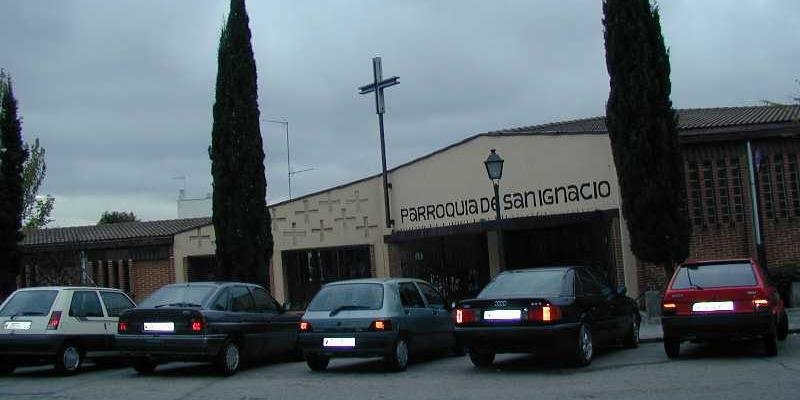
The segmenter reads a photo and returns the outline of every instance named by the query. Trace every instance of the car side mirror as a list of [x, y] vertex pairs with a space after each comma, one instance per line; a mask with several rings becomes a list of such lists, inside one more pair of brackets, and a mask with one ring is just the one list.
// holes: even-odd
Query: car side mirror
[[627, 294], [627, 290], [625, 286], [623, 285], [617, 289], [617, 293], [620, 295], [625, 295]]

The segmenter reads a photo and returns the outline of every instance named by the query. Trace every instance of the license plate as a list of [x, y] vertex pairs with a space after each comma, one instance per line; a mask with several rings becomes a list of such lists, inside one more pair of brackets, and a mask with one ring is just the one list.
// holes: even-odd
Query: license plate
[[31, 322], [29, 321], [9, 321], [5, 322], [4, 327], [7, 330], [29, 330], [31, 327]]
[[721, 302], [704, 302], [694, 303], [692, 307], [692, 311], [698, 312], [717, 311], [733, 311], [733, 301], [723, 301]]
[[144, 322], [144, 332], [174, 332], [174, 322]]
[[484, 312], [484, 320], [521, 320], [521, 310], [488, 310]]
[[323, 338], [323, 347], [355, 347], [355, 338]]

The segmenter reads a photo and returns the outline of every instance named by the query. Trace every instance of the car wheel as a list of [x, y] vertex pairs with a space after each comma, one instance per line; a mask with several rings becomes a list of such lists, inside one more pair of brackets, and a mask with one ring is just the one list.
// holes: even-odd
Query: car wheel
[[217, 370], [224, 376], [230, 376], [234, 374], [239, 370], [241, 362], [241, 355], [239, 345], [234, 341], [229, 339], [224, 343], [219, 352], [214, 363]]
[[477, 367], [481, 368], [486, 367], [492, 364], [494, 360], [495, 356], [495, 352], [476, 350], [470, 350], [469, 355], [471, 362]]
[[308, 367], [313, 371], [320, 372], [326, 370], [330, 362], [330, 358], [328, 357], [317, 354], [307, 354], [305, 357]]
[[395, 343], [392, 353], [385, 359], [390, 369], [397, 372], [404, 371], [407, 367], [409, 355], [408, 340], [403, 337], [399, 337]]
[[136, 372], [141, 375], [149, 375], [153, 373], [157, 366], [155, 362], [149, 359], [142, 359], [135, 362], [133, 367]]
[[668, 358], [673, 359], [678, 357], [680, 352], [680, 340], [676, 339], [669, 339], [665, 338], [663, 342], [665, 352]]
[[591, 363], [594, 353], [594, 345], [592, 331], [590, 325], [587, 323], [583, 322], [578, 330], [578, 334], [576, 338], [576, 344], [574, 360], [577, 366], [586, 366]]
[[67, 343], [61, 347], [61, 348], [56, 355], [54, 365], [57, 372], [64, 375], [71, 375], [77, 373], [83, 360], [83, 356], [81, 348], [77, 344], [71, 343]]
[[777, 345], [778, 339], [775, 327], [773, 326], [768, 333], [764, 335], [763, 340], [765, 355], [768, 357], [772, 357], [776, 356], [778, 352]]
[[785, 311], [781, 313], [781, 320], [778, 325], [777, 338], [778, 340], [783, 341], [788, 337], [789, 330], [788, 321], [788, 317]]
[[640, 322], [639, 317], [635, 312], [632, 316], [632, 321], [628, 329], [628, 332], [626, 336], [623, 340], [623, 346], [626, 348], [635, 348], [639, 347], [640, 341]]

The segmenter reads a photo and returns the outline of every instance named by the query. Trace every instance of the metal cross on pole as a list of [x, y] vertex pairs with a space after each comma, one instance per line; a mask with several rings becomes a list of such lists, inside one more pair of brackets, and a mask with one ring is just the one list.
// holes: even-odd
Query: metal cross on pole
[[383, 89], [399, 84], [399, 77], [395, 76], [387, 79], [382, 78], [381, 57], [373, 57], [373, 83], [358, 88], [360, 94], [375, 93], [376, 112], [378, 115], [381, 147], [382, 165], [382, 172], [384, 195], [386, 222], [386, 227], [390, 229], [394, 222], [391, 218], [389, 204], [388, 191], [389, 187], [387, 175], [386, 158], [383, 115], [385, 111]]

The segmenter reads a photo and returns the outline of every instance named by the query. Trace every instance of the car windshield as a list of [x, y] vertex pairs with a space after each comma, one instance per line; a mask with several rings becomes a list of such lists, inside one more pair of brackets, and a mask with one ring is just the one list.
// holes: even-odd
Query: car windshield
[[141, 303], [139, 308], [154, 308], [170, 306], [181, 307], [200, 307], [205, 301], [215, 290], [217, 286], [209, 285], [179, 285], [177, 286], [166, 286], [159, 289]]
[[43, 316], [48, 314], [53, 303], [58, 293], [56, 290], [35, 290], [31, 291], [22, 291], [14, 293], [0, 312], [0, 316], [8, 317], [9, 316]]
[[677, 272], [674, 281], [672, 285], [672, 289], [687, 289], [692, 288], [699, 289], [738, 286], [755, 286], [757, 282], [753, 268], [749, 262], [742, 263], [729, 263], [711, 264], [689, 265], [681, 266]]
[[483, 299], [487, 298], [510, 297], [534, 297], [559, 296], [567, 293], [569, 287], [566, 270], [549, 270], [537, 270], [518, 272], [511, 272], [500, 274], [492, 281], [479, 293], [477, 297]]
[[352, 284], [339, 284], [323, 287], [313, 299], [309, 305], [308, 311], [333, 311], [339, 309], [355, 309], [374, 310], [382, 308], [383, 302], [383, 285], [376, 283], [356, 283]]

